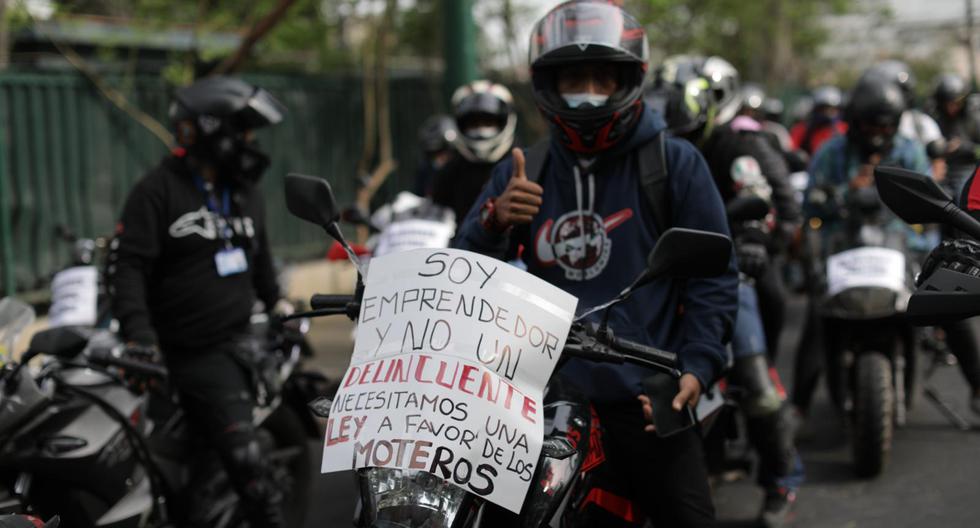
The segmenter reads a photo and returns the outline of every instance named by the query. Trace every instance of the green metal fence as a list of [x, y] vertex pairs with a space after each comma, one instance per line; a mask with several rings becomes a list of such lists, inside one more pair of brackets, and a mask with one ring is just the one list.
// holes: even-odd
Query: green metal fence
[[[110, 233], [131, 184], [165, 155], [165, 148], [154, 136], [102, 97], [88, 81], [76, 74], [0, 74], [0, 294], [42, 289], [52, 274], [70, 261], [70, 247], [55, 236], [55, 226], [65, 224], [84, 237]], [[274, 161], [264, 180], [271, 237], [276, 253], [291, 258], [309, 257], [322, 251], [325, 246], [321, 233], [286, 214], [282, 192], [282, 175], [292, 171], [324, 176], [333, 183], [339, 202], [346, 203], [353, 199], [356, 165], [361, 153], [363, 129], [360, 79], [352, 78], [267, 75], [250, 77], [280, 98], [291, 111], [285, 122], [260, 134], [259, 139]], [[439, 81], [416, 78], [399, 78], [391, 80], [393, 147], [400, 166], [381, 192], [383, 196], [410, 185], [417, 162], [416, 131], [421, 121], [439, 106]], [[171, 90], [160, 78], [142, 77], [125, 81], [115, 78], [115, 86], [125, 86], [126, 95], [140, 108], [164, 122]]]

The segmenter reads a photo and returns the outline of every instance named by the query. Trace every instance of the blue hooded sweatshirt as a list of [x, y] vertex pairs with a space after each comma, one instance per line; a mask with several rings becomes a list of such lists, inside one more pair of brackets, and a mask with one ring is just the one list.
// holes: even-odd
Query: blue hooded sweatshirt
[[[538, 182], [544, 189], [542, 207], [530, 225], [503, 234], [488, 232], [479, 221], [481, 204], [503, 192], [512, 174], [512, 158], [505, 159], [495, 168], [490, 181], [460, 227], [455, 246], [501, 259], [514, 255], [518, 246], [524, 247], [521, 257], [531, 273], [579, 298], [579, 312], [612, 299], [646, 269], [647, 257], [659, 238], [647, 198], [642, 193], [639, 182], [638, 149], [666, 127], [660, 116], [647, 109], [630, 138], [595, 161], [589, 171], [581, 168], [574, 155], [552, 137], [548, 160]], [[694, 374], [705, 388], [718, 377], [726, 364], [726, 346], [737, 308], [737, 272], [733, 254], [727, 273], [721, 277], [683, 281], [662, 279], [641, 288], [629, 300], [612, 308], [609, 320], [615, 335], [678, 353], [682, 371]], [[670, 186], [671, 227], [683, 227], [729, 234], [724, 207], [705, 161], [692, 144], [680, 139], [667, 137], [665, 147]], [[650, 370], [634, 365], [603, 364], [572, 358], [562, 371], [596, 402], [621, 402], [634, 400]]]

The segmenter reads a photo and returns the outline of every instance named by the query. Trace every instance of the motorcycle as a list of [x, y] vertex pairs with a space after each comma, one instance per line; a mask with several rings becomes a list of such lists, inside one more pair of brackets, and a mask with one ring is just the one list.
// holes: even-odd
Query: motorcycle
[[[521, 527], [644, 526], [641, 508], [627, 500], [605, 464], [602, 427], [590, 403], [559, 374], [554, 374], [545, 387], [543, 404], [544, 432], [542, 447], [519, 515], [501, 508], [435, 474], [424, 471], [369, 466], [356, 471], [360, 497], [353, 524], [360, 527], [418, 527], [473, 528], [508, 524]], [[659, 373], [647, 380], [646, 391], [653, 401], [654, 423], [658, 435], [667, 436], [695, 425], [698, 419], [690, 408], [674, 413], [669, 402], [677, 391], [679, 375], [675, 354], [615, 336], [605, 323], [584, 323], [580, 318], [607, 308], [626, 299], [637, 289], [657, 278], [688, 278], [716, 276], [726, 272], [732, 245], [728, 238], [719, 234], [675, 228], [663, 234], [648, 260], [649, 268], [612, 301], [583, 312], [572, 326], [558, 364], [572, 357], [598, 362], [628, 363], [645, 366]], [[348, 247], [336, 223], [339, 218], [330, 185], [323, 179], [291, 174], [286, 179], [287, 208], [297, 217], [320, 226], [344, 247]], [[360, 276], [355, 295], [314, 295], [309, 316], [345, 315], [356, 321], [361, 311], [364, 286]], [[310, 404], [317, 415], [330, 416], [331, 400], [319, 399]], [[354, 256], [350, 258], [360, 270], [360, 264]]]
[[112, 321], [109, 298], [103, 274], [105, 258], [110, 242], [107, 237], [99, 237], [92, 239], [80, 237], [65, 225], [59, 225], [56, 229], [56, 236], [72, 246], [72, 264], [53, 275], [51, 283], [51, 306], [48, 312], [49, 324], [53, 326], [75, 325], [108, 328]]
[[456, 225], [452, 210], [434, 203], [429, 199], [405, 191], [398, 194], [394, 201], [381, 207], [368, 217], [357, 208], [348, 208], [341, 213], [341, 219], [353, 225], [366, 227], [372, 235], [366, 244], [371, 256], [378, 256], [421, 248], [441, 248], [448, 247], [455, 231]]
[[[19, 361], [14, 360], [7, 346], [0, 382], [0, 513], [26, 512], [46, 516], [58, 513], [69, 527], [236, 526], [243, 524], [237, 497], [217, 457], [189, 429], [175, 393], [167, 387], [167, 369], [161, 365], [128, 357], [116, 335], [108, 330], [77, 326], [60, 326], [36, 333]], [[308, 502], [312, 475], [308, 462], [309, 439], [320, 438], [320, 429], [305, 404], [325, 391], [322, 377], [299, 370], [309, 320], [299, 320], [270, 332], [270, 321], [261, 313], [250, 326], [257, 335], [269, 338], [270, 360], [258, 374], [265, 382], [258, 385], [255, 418], [265, 456], [274, 462], [276, 484], [286, 491], [287, 519], [299, 525]], [[33, 316], [33, 310], [12, 298], [0, 300], [0, 335], [17, 334]], [[38, 370], [27, 365], [33, 358], [45, 359]]]
[[895, 426], [903, 426], [915, 392], [918, 335], [904, 316], [911, 292], [915, 263], [908, 257], [909, 230], [902, 226], [895, 226], [895, 220], [887, 214], [874, 188], [851, 189], [845, 203], [831, 187], [811, 190], [811, 202], [822, 211], [810, 223], [814, 236], [808, 237], [815, 265], [823, 266], [810, 275], [822, 279], [816, 298], [819, 316], [822, 320], [829, 392], [834, 403], [850, 420], [854, 468], [861, 478], [879, 475], [886, 467]]
[[[955, 201], [946, 194], [943, 187], [928, 176], [899, 168], [883, 167], [875, 170], [875, 182], [884, 203], [900, 218], [911, 225], [937, 223], [952, 231], [959, 231], [975, 239], [980, 239], [980, 223], [969, 214], [958, 207]], [[921, 283], [909, 300], [907, 315], [910, 322], [918, 326], [940, 325], [980, 315], [980, 285], [975, 277], [953, 266], [941, 265]], [[969, 431], [972, 427], [933, 387], [927, 386], [923, 392], [945, 417], [960, 430]], [[951, 364], [946, 358], [950, 355], [947, 344], [934, 340], [925, 347], [935, 354], [924, 376], [926, 383], [936, 367]]]

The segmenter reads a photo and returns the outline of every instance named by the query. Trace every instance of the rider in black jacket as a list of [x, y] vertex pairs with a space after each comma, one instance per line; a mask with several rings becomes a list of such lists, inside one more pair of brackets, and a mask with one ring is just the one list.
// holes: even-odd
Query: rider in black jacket
[[284, 109], [268, 92], [236, 79], [214, 76], [178, 90], [171, 112], [179, 147], [138, 182], [127, 198], [110, 258], [109, 270], [113, 312], [130, 347], [148, 353], [159, 346], [192, 426], [209, 440], [221, 457], [252, 526], [283, 526], [280, 491], [272, 485], [267, 461], [262, 458], [253, 421], [255, 359], [261, 360], [262, 348], [245, 332], [257, 298], [270, 310], [287, 304], [280, 301], [265, 226], [265, 212], [261, 192], [255, 185], [270, 160], [255, 144], [252, 130], [281, 121]]
[[[800, 218], [800, 210], [788, 181], [788, 170], [783, 157], [764, 132], [759, 122], [745, 115], [736, 115], [741, 104], [737, 70], [720, 57], [681, 56], [669, 57], [656, 73], [653, 98], [665, 101], [665, 117], [672, 132], [696, 143], [705, 158], [725, 204], [750, 193], [773, 204], [777, 221], [787, 233], [795, 231]], [[732, 228], [742, 281], [739, 287], [739, 310], [732, 340], [733, 363], [727, 380], [742, 393], [739, 403], [746, 415], [749, 437], [760, 456], [759, 483], [767, 491], [761, 519], [766, 526], [781, 526], [795, 500], [796, 491], [802, 483], [803, 467], [793, 443], [790, 411], [770, 375], [766, 352], [768, 339], [762, 333], [773, 324], [764, 318], [763, 292], [768, 280], [776, 284], [779, 274], [771, 262], [768, 239], [763, 228], [745, 234], [734, 224]], [[781, 326], [781, 306], [778, 311]]]

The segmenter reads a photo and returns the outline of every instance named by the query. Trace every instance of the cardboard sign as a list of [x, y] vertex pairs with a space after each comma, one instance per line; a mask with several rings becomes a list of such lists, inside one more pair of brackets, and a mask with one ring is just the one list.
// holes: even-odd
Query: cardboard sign
[[423, 248], [444, 248], [448, 246], [456, 227], [450, 222], [443, 222], [421, 219], [396, 221], [384, 229], [378, 236], [378, 241], [373, 255], [380, 256]]
[[906, 290], [906, 276], [905, 257], [900, 251], [879, 247], [861, 247], [836, 254], [829, 257], [827, 261], [828, 295], [832, 296], [847, 289], [855, 287], [878, 287], [887, 288], [897, 292], [902, 292]]
[[519, 512], [536, 468], [543, 438], [543, 390], [563, 349], [577, 303], [576, 298], [535, 277], [498, 260], [465, 251], [446, 249], [422, 249], [373, 259], [366, 283], [352, 360], [334, 400], [327, 426], [322, 472], [371, 467], [384, 467], [426, 471], [513, 512]]
[[49, 322], [52, 327], [75, 325], [82, 326], [94, 326], [97, 318], [98, 279], [98, 269], [93, 266], [77, 266], [61, 271], [54, 276], [51, 286], [52, 302], [49, 314]]

